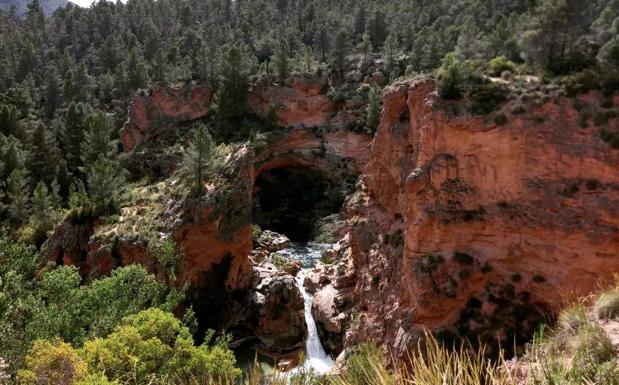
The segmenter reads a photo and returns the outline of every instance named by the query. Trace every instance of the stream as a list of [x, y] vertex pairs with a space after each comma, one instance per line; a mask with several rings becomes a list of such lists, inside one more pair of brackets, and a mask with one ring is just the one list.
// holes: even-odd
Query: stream
[[312, 295], [306, 291], [303, 282], [308, 272], [315, 266], [316, 262], [320, 260], [323, 251], [330, 246], [326, 244], [309, 243], [307, 244], [293, 244], [291, 248], [282, 250], [277, 253], [279, 253], [301, 261], [303, 269], [297, 274], [296, 281], [304, 299], [304, 311], [308, 332], [308, 336], [306, 342], [306, 361], [302, 367], [294, 369], [294, 371], [304, 370], [305, 371], [312, 371], [316, 374], [325, 374], [335, 365], [335, 361], [325, 352], [318, 335], [316, 324], [311, 311], [312, 303]]

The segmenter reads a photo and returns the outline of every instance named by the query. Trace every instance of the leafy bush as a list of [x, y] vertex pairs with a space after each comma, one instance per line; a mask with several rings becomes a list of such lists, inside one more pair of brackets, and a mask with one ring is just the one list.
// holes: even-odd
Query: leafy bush
[[25, 367], [18, 372], [19, 383], [22, 385], [70, 385], [81, 380], [86, 376], [87, 368], [85, 363], [71, 345], [59, 341], [51, 342], [43, 340], [37, 340], [28, 354], [25, 361]]
[[446, 100], [459, 99], [463, 96], [462, 84], [463, 82], [463, 76], [460, 62], [459, 62], [454, 54], [449, 54], [443, 59], [443, 64], [439, 70], [437, 78], [437, 88], [438, 94], [441, 98]]
[[475, 66], [472, 62], [468, 61], [463, 63], [459, 61], [454, 54], [449, 54], [444, 58], [442, 67], [439, 70], [437, 82], [437, 90], [440, 97], [447, 100], [452, 99], [458, 99], [464, 96], [468, 99], [468, 110], [474, 114], [486, 114], [492, 112], [501, 104], [507, 100], [508, 92], [507, 88], [502, 85], [493, 83], [483, 78], [480, 74], [480, 69]]
[[493, 83], [487, 83], [470, 87], [468, 92], [469, 104], [469, 110], [475, 114], [487, 114], [493, 111], [501, 104], [507, 100], [508, 91], [504, 86]]
[[510, 61], [504, 56], [499, 56], [489, 61], [489, 70], [491, 75], [496, 76], [500, 76], [503, 72], [507, 71], [511, 73], [516, 73], [516, 68], [514, 63]]
[[599, 80], [597, 75], [591, 70], [587, 70], [585, 71], [578, 72], [572, 75], [566, 76], [561, 79], [561, 82], [565, 88], [567, 95], [572, 97], [577, 95], [591, 91], [599, 88]]
[[40, 255], [31, 247], [12, 242], [4, 236], [0, 236], [0, 356], [5, 358], [9, 373], [15, 373], [16, 369], [22, 366], [23, 359], [34, 341], [38, 339], [52, 340], [59, 338], [78, 347], [88, 338], [107, 335], [112, 332], [124, 317], [156, 305], [168, 311], [173, 309], [182, 299], [182, 294], [173, 289], [169, 289], [141, 266], [130, 266], [117, 269], [108, 277], [91, 282], [90, 285], [82, 285], [81, 277], [75, 267], [64, 267], [58, 268], [46, 267]]
[[195, 346], [189, 330], [180, 323], [172, 314], [153, 308], [126, 318], [118, 329], [107, 337], [88, 341], [84, 346], [82, 353], [90, 371], [94, 373], [104, 373], [107, 378], [118, 381], [122, 384], [147, 384], [156, 379], [167, 379], [175, 383], [186, 384], [194, 381], [201, 383], [232, 384], [241, 374], [235, 367], [235, 359], [233, 354], [225, 345], [223, 341], [218, 342], [211, 346], [207, 345], [210, 341], [200, 346]]

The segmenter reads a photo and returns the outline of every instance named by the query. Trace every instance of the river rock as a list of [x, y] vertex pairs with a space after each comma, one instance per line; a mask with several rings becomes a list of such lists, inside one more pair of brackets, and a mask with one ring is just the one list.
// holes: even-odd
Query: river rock
[[343, 348], [345, 325], [348, 319], [349, 310], [352, 305], [353, 288], [338, 289], [330, 284], [324, 287], [314, 294], [312, 301], [312, 314], [315, 319], [318, 332], [320, 338], [326, 351], [333, 356], [339, 355]]
[[304, 313], [304, 300], [294, 278], [290, 275], [273, 268], [256, 266], [256, 275], [254, 282], [254, 288], [252, 298], [254, 309], [254, 316], [258, 320], [254, 331], [257, 341], [257, 348], [272, 355], [284, 356], [294, 354], [304, 348], [307, 335], [307, 328]]
[[291, 247], [291, 242], [289, 238], [284, 235], [275, 232], [270, 230], [264, 230], [261, 234], [257, 239], [258, 247], [268, 250], [271, 253], [285, 249]]

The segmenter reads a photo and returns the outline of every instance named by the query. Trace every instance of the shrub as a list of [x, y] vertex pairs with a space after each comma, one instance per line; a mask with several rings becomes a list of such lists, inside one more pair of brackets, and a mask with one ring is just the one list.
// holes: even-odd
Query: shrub
[[572, 75], [566, 76], [561, 79], [561, 82], [565, 89], [568, 96], [572, 97], [582, 93], [585, 93], [599, 88], [599, 84], [598, 79], [595, 73], [590, 70], [579, 72]]
[[519, 104], [519, 105], [514, 106], [511, 111], [513, 115], [518, 115], [523, 113], [526, 111], [523, 105]]
[[516, 72], [516, 68], [514, 63], [510, 61], [504, 56], [499, 56], [492, 59], [489, 63], [489, 70], [491, 75], [496, 76], [502, 75], [502, 73], [506, 71], [512, 74]]
[[148, 384], [156, 378], [167, 378], [176, 383], [209, 383], [228, 384], [233, 383], [240, 376], [240, 371], [236, 369], [234, 355], [227, 347], [223, 340], [209, 347], [210, 339], [200, 346], [195, 346], [189, 330], [185, 327], [172, 314], [153, 308], [126, 318], [117, 330], [104, 339], [100, 338], [87, 342], [82, 350], [84, 359], [92, 372], [104, 373], [108, 378], [124, 383], [137, 384]]
[[500, 113], [494, 116], [494, 122], [497, 126], [501, 126], [506, 124], [507, 122], [507, 117], [504, 113]]
[[602, 319], [606, 319], [619, 317], [619, 289], [613, 289], [613, 290], [603, 293], [596, 299], [594, 306], [594, 311], [598, 318]]
[[610, 361], [614, 358], [614, 348], [612, 342], [605, 332], [600, 326], [589, 325], [583, 327], [574, 340], [573, 346], [574, 356], [573, 365], [577, 372], [579, 377], [590, 380], [594, 379], [600, 365]]
[[44, 340], [37, 340], [28, 354], [25, 361], [25, 368], [18, 372], [19, 383], [22, 385], [70, 385], [77, 381], [81, 380], [85, 377], [87, 370], [87, 366], [79, 356], [75, 349], [68, 344], [60, 341], [51, 342]]
[[504, 86], [492, 83], [484, 83], [486, 84], [481, 84], [470, 87], [470, 91], [468, 92], [469, 104], [469, 110], [475, 114], [487, 114], [493, 111], [501, 104], [507, 100], [508, 91]]
[[449, 54], [443, 59], [443, 64], [439, 70], [437, 80], [437, 91], [439, 96], [443, 99], [448, 100], [461, 98], [463, 95], [462, 84], [463, 80], [463, 76], [460, 63], [453, 54]]

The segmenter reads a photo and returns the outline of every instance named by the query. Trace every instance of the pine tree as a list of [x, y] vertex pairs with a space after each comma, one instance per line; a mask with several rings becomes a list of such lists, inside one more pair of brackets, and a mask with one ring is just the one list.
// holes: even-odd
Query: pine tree
[[82, 164], [81, 155], [82, 142], [84, 141], [86, 129], [86, 117], [92, 112], [90, 106], [78, 101], [78, 103], [72, 102], [67, 111], [66, 120], [61, 130], [62, 145], [68, 168], [76, 176], [79, 168]]
[[375, 133], [380, 123], [381, 115], [381, 90], [377, 87], [372, 87], [368, 95], [369, 98], [367, 107], [366, 108], [366, 122], [364, 128], [367, 134], [371, 134]]
[[472, 15], [467, 15], [458, 37], [456, 48], [454, 49], [460, 60], [477, 59], [482, 51], [479, 44], [480, 40], [480, 30], [476, 23], [475, 19]]
[[47, 71], [46, 76], [45, 94], [46, 100], [46, 115], [48, 118], [52, 118], [56, 110], [62, 103], [61, 86], [59, 77], [55, 66], [50, 66]]
[[86, 102], [90, 100], [92, 91], [93, 81], [92, 77], [89, 74], [86, 65], [82, 64], [78, 65], [74, 74], [73, 80], [73, 84], [74, 88], [72, 91], [74, 97], [79, 101]]
[[53, 227], [55, 214], [54, 214], [51, 200], [46, 185], [42, 181], [37, 184], [32, 197], [32, 213], [30, 219], [34, 228], [41, 232], [45, 232], [49, 230]]
[[218, 93], [217, 117], [219, 128], [225, 138], [231, 138], [233, 135], [233, 129], [239, 126], [245, 116], [247, 97], [249, 86], [248, 55], [244, 45], [238, 40], [224, 47], [221, 51], [220, 78], [220, 86]]
[[81, 147], [81, 156], [83, 164], [88, 165], [92, 164], [98, 159], [99, 155], [103, 155], [107, 157], [111, 155], [111, 136], [113, 128], [113, 122], [110, 116], [100, 111], [89, 115], [85, 121], [86, 131], [84, 135], [84, 140]]
[[65, 100], [70, 101], [75, 97], [75, 90], [76, 86], [74, 82], [74, 73], [72, 69], [69, 69], [65, 74], [63, 84], [63, 93]]
[[530, 25], [522, 36], [521, 43], [527, 60], [538, 68], [544, 68], [557, 73], [563, 73], [570, 70], [569, 58], [575, 48], [578, 38], [589, 32], [589, 27], [594, 20], [593, 7], [590, 2], [578, 0], [542, 0], [536, 8], [530, 21]]
[[378, 48], [382, 47], [383, 43], [387, 37], [387, 23], [385, 15], [381, 10], [375, 10], [369, 19], [366, 24], [366, 31], [369, 35], [372, 42], [373, 48]]
[[126, 181], [125, 171], [113, 162], [106, 158], [100, 154], [96, 162], [86, 168], [88, 192], [91, 200], [97, 207], [108, 210], [117, 204], [117, 199]]
[[396, 32], [391, 32], [387, 38], [384, 45], [384, 52], [385, 68], [390, 80], [396, 79], [400, 74], [396, 56], [398, 51], [398, 40]]
[[129, 53], [128, 56], [126, 68], [127, 68], [128, 86], [133, 90], [144, 88], [148, 85], [149, 79], [148, 72], [148, 68], [146, 64], [138, 53], [136, 49], [132, 49]]
[[17, 141], [13, 140], [9, 140], [0, 148], [2, 156], [2, 174], [3, 178], [9, 178], [13, 171], [19, 168], [23, 168], [23, 158], [22, 151], [18, 147]]
[[337, 72], [340, 79], [344, 79], [344, 70], [346, 57], [348, 53], [348, 38], [344, 30], [340, 30], [336, 35], [332, 55], [332, 64]]
[[183, 172], [193, 195], [198, 196], [204, 194], [204, 182], [209, 178], [212, 171], [212, 167], [211, 159], [214, 149], [214, 145], [211, 137], [204, 125], [200, 125], [195, 133], [192, 141], [186, 150], [184, 155]]
[[321, 61], [326, 61], [326, 56], [330, 49], [331, 44], [327, 26], [323, 24], [321, 25], [316, 38], [316, 47], [319, 52], [321, 57]]
[[288, 76], [288, 53], [289, 51], [288, 44], [285, 38], [281, 38], [279, 42], [275, 58], [276, 62], [277, 72], [280, 85], [283, 85]]
[[18, 110], [14, 105], [9, 104], [7, 105], [0, 105], [0, 132], [6, 136], [12, 135], [18, 137], [20, 136], [21, 129], [19, 120], [20, 114]]
[[60, 158], [60, 152], [54, 133], [53, 135], [41, 121], [35, 123], [29, 142], [31, 150], [28, 165], [30, 171], [30, 175], [36, 180], [45, 180], [48, 184], [55, 178], [55, 167]]
[[358, 46], [359, 51], [363, 54], [363, 59], [366, 61], [373, 51], [373, 49], [370, 37], [368, 33], [364, 33], [363, 32], [361, 44], [360, 42]]
[[12, 225], [16, 228], [26, 223], [29, 215], [29, 200], [30, 195], [28, 186], [29, 180], [23, 168], [16, 168], [10, 175], [7, 181], [6, 194], [7, 196], [9, 220]]
[[72, 209], [81, 208], [85, 206], [90, 202], [89, 197], [83, 182], [81, 179], [76, 178], [70, 185], [68, 192], [68, 196], [69, 208]]

